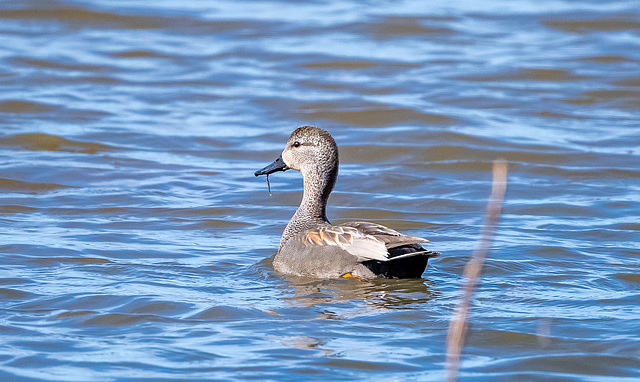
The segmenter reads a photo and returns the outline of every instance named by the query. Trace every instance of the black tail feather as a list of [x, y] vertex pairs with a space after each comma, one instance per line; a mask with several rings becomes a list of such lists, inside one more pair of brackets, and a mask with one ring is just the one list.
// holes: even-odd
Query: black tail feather
[[363, 265], [367, 266], [372, 272], [380, 276], [390, 278], [417, 278], [421, 277], [427, 266], [428, 258], [439, 256], [438, 252], [429, 251], [416, 244], [412, 245], [407, 245], [390, 249], [390, 259], [386, 261], [371, 260], [363, 262]]

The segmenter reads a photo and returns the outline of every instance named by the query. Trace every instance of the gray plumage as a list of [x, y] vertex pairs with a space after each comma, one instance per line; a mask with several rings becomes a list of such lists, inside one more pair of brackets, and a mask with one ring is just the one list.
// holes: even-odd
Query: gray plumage
[[419, 237], [405, 235], [382, 225], [366, 222], [349, 222], [333, 226], [326, 217], [326, 204], [337, 177], [339, 161], [337, 144], [326, 130], [311, 126], [304, 126], [295, 130], [289, 138], [280, 158], [270, 165], [256, 172], [255, 176], [293, 169], [302, 172], [304, 185], [303, 197], [300, 205], [283, 232], [278, 251], [273, 262], [274, 270], [279, 273], [322, 278], [334, 278], [348, 276], [356, 276], [364, 278], [385, 277], [421, 277], [429, 258], [439, 254], [426, 250], [418, 244], [429, 241]]

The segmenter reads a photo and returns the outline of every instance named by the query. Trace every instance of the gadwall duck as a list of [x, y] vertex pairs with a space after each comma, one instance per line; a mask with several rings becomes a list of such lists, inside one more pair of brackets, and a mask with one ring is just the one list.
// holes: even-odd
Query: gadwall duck
[[416, 278], [421, 276], [425, 269], [429, 258], [439, 254], [420, 247], [419, 243], [429, 243], [427, 239], [402, 234], [385, 226], [368, 222], [348, 222], [337, 225], [330, 223], [326, 216], [327, 200], [334, 186], [338, 171], [338, 148], [333, 138], [326, 130], [311, 126], [304, 126], [297, 129], [291, 134], [281, 155], [273, 163], [255, 172], [256, 176], [294, 169], [302, 173], [304, 188], [303, 197], [300, 205], [283, 232], [278, 250], [273, 261], [274, 270], [278, 273], [321, 278], [357, 277], [364, 278], [372, 278], [381, 277]]

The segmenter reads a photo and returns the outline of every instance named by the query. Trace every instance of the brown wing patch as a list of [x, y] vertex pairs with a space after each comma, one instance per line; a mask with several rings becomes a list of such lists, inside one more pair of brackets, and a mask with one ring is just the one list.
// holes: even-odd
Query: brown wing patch
[[353, 242], [354, 238], [352, 233], [350, 232], [344, 232], [343, 234], [338, 236], [338, 237], [340, 244], [345, 245], [349, 245], [353, 244]]
[[319, 232], [315, 231], [311, 231], [306, 234], [304, 243], [307, 244], [324, 245], [321, 237], [320, 236]]
[[360, 261], [372, 260], [389, 261], [389, 254], [385, 246], [385, 242], [381, 240], [375, 235], [365, 233], [355, 227], [347, 226], [324, 226], [314, 230], [308, 231], [299, 237], [302, 243], [306, 246], [337, 246], [354, 256]]
[[302, 241], [306, 245], [317, 245], [322, 246], [329, 245], [342, 247], [354, 244], [354, 239], [359, 238], [364, 238], [375, 239], [372, 235], [367, 235], [352, 227], [332, 226], [328, 226], [326, 227], [322, 227], [316, 230], [308, 231], [304, 236]]
[[338, 234], [335, 232], [328, 230], [320, 230], [319, 232], [320, 236], [325, 243], [329, 245], [336, 245], [339, 243], [338, 238]]

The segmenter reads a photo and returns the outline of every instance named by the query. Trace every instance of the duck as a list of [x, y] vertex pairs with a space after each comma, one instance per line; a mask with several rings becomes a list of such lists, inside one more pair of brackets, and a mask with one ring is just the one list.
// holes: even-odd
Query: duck
[[278, 249], [273, 259], [273, 268], [275, 272], [286, 275], [329, 279], [333, 278], [356, 277], [362, 279], [385, 278], [420, 278], [424, 272], [430, 258], [438, 256], [438, 252], [427, 250], [420, 245], [430, 241], [420, 237], [406, 235], [380, 224], [362, 221], [350, 221], [333, 225], [328, 219], [326, 213], [327, 202], [336, 182], [339, 164], [338, 146], [329, 131], [313, 126], [301, 126], [291, 133], [281, 154], [275, 161], [254, 173], [255, 176], [268, 175], [279, 171], [298, 170], [303, 176], [303, 194], [301, 203], [283, 231]]

